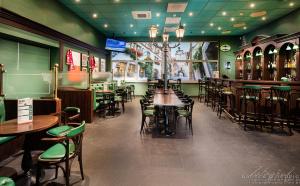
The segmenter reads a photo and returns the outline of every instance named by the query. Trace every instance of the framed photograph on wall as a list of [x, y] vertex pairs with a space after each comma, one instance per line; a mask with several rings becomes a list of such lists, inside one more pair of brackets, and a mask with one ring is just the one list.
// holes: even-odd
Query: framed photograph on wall
[[98, 57], [93, 58], [95, 59], [95, 67], [93, 72], [99, 72], [100, 70], [100, 62]]
[[100, 68], [101, 72], [105, 72], [106, 70], [106, 60], [101, 58], [100, 63]]
[[81, 66], [83, 70], [83, 67], [87, 67], [88, 66], [89, 56], [85, 54], [81, 54]]

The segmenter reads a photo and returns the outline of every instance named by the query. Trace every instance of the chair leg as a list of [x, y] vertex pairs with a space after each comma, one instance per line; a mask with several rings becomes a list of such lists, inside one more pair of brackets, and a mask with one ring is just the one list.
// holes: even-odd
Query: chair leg
[[80, 153], [78, 157], [80, 167], [81, 177], [83, 181], [84, 179], [84, 174], [83, 169], [82, 156], [82, 150], [80, 150]]
[[144, 126], [145, 121], [145, 117], [143, 115], [142, 117], [142, 121], [141, 125], [140, 134], [142, 133]]
[[68, 158], [67, 158], [65, 162], [65, 166], [66, 176], [65, 180], [66, 184], [66, 186], [69, 186], [69, 180], [70, 174], [70, 170]]
[[59, 178], [58, 177], [58, 166], [56, 164], [55, 173], [55, 179]]
[[193, 129], [192, 122], [192, 118], [189, 118], [189, 123], [192, 135], [193, 135]]
[[40, 184], [41, 168], [41, 167], [39, 163], [37, 165], [36, 181], [36, 186], [39, 186]]

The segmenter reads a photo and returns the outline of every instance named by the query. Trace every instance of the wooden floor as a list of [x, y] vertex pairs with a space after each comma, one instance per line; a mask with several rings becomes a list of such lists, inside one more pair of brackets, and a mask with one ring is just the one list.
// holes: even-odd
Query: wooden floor
[[[193, 116], [194, 136], [188, 134], [183, 138], [178, 139], [158, 138], [152, 138], [152, 134], [140, 135], [139, 133], [141, 118], [139, 99], [137, 98], [132, 102], [126, 103], [126, 113], [114, 118], [106, 119], [99, 118], [93, 123], [88, 125], [85, 135], [83, 148], [85, 180], [81, 182], [77, 160], [73, 162], [71, 181], [74, 185], [105, 186], [233, 186], [271, 184], [275, 186], [274, 179], [255, 179], [261, 176], [268, 176], [276, 173], [285, 175], [291, 172], [300, 178], [300, 135], [296, 131], [293, 136], [287, 136], [281, 133], [270, 133], [251, 130], [245, 132], [242, 127], [224, 117], [219, 119], [210, 108], [199, 102], [195, 103]], [[45, 185], [63, 185], [64, 180], [60, 173], [59, 179], [45, 183]], [[19, 159], [7, 165], [15, 169]], [[46, 171], [46, 179], [50, 179], [53, 175], [51, 171]], [[283, 185], [288, 185], [286, 180], [276, 180]], [[20, 179], [17, 185], [25, 185]], [[294, 179], [290, 181], [298, 181]]]

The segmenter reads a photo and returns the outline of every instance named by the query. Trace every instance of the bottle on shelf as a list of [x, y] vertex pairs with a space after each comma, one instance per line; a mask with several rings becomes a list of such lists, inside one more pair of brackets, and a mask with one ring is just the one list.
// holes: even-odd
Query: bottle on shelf
[[287, 68], [292, 68], [291, 58], [290, 60], [289, 58]]
[[288, 68], [288, 63], [287, 59], [285, 59], [284, 64], [284, 68]]

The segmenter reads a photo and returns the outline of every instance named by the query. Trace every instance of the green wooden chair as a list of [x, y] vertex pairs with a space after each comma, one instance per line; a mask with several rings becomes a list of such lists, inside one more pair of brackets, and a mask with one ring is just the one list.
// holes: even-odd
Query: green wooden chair
[[189, 103], [185, 103], [187, 104], [186, 107], [177, 109], [176, 112], [176, 124], [174, 125], [177, 125], [177, 121], [181, 118], [185, 118], [186, 120], [186, 126], [188, 123], [189, 127], [190, 131], [191, 129], [191, 134], [193, 135], [192, 117], [194, 102], [194, 100], [190, 100]]
[[77, 122], [77, 124], [80, 117], [80, 108], [74, 107], [66, 107], [61, 113], [62, 125], [61, 125], [57, 127], [52, 128], [47, 131], [47, 134], [53, 136], [63, 136], [67, 132], [73, 128], [71, 125], [67, 125], [72, 122]]
[[15, 185], [14, 181], [10, 178], [6, 177], [0, 177], [0, 186], [15, 186]]
[[[5, 120], [5, 110], [4, 97], [0, 97], [0, 122], [1, 122], [0, 124], [4, 122]], [[2, 136], [4, 137], [0, 137], [0, 145], [10, 141], [14, 139], [16, 137], [14, 136]]]
[[[57, 143], [45, 151], [39, 156], [37, 166], [37, 172], [36, 185], [40, 185], [40, 176], [42, 168], [50, 168], [55, 167], [56, 171], [55, 179], [57, 178], [58, 172], [58, 168], [61, 168], [64, 174], [66, 181], [66, 185], [69, 186], [69, 181], [71, 166], [72, 162], [77, 156], [78, 158], [82, 180], [84, 180], [84, 177], [82, 161], [82, 146], [83, 134], [85, 130], [85, 123], [84, 121], [79, 125], [78, 125], [66, 133], [67, 135], [54, 138], [43, 138], [42, 141], [53, 142]], [[65, 163], [64, 167], [60, 164]]]
[[146, 118], [154, 118], [156, 124], [157, 124], [157, 120], [155, 108], [149, 107], [150, 105], [145, 104], [145, 102], [142, 98], [140, 101], [140, 102], [142, 114], [142, 120], [141, 125], [140, 134], [144, 131], [145, 123], [147, 126]]

